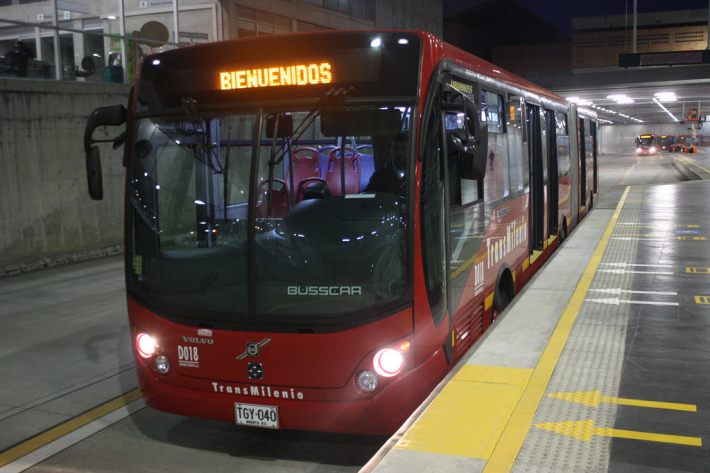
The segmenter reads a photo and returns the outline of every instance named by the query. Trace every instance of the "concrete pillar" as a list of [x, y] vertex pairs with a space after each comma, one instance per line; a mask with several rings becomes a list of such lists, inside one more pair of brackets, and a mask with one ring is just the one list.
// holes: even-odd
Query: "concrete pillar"
[[41, 35], [41, 28], [37, 27], [34, 28], [35, 32], [35, 36], [36, 54], [36, 58], [39, 62], [43, 60], [42, 48]]
[[[84, 34], [73, 32], [72, 35], [74, 50], [74, 63], [77, 70], [80, 70], [81, 62], [85, 54], [85, 47]], [[73, 28], [77, 30], [83, 30], [83, 20], [73, 20]], [[75, 80], [85, 81], [85, 78], [78, 78]]]

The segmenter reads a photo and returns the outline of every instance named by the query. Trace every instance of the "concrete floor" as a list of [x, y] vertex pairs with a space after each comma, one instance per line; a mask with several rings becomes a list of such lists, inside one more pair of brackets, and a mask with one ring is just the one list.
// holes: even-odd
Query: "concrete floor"
[[[0, 316], [6, 341], [0, 348], [3, 388], [0, 392], [0, 452], [32, 436], [136, 387], [128, 334], [121, 258], [110, 258], [0, 279]], [[85, 439], [63, 445], [64, 450], [37, 464], [29, 471], [193, 471], [205, 469], [219, 471], [357, 471], [377, 450], [386, 439], [237, 429], [229, 424], [180, 417], [140, 408], [136, 413]], [[612, 208], [625, 184], [651, 184], [681, 180], [669, 156], [643, 157], [609, 155], [600, 158], [600, 186], [603, 197], [598, 208]]]

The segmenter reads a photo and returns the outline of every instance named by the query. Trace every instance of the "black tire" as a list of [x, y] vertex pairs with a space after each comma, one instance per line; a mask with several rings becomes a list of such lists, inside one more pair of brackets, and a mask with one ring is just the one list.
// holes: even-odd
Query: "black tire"
[[562, 222], [560, 224], [560, 229], [559, 233], [560, 243], [561, 243], [566, 240], [566, 239], [568, 235], [567, 234], [566, 219], [563, 218]]
[[508, 291], [501, 289], [501, 282], [499, 282], [494, 293], [494, 297], [492, 309], [491, 314], [491, 323], [493, 323], [507, 306], [508, 306], [512, 299], [511, 295]]

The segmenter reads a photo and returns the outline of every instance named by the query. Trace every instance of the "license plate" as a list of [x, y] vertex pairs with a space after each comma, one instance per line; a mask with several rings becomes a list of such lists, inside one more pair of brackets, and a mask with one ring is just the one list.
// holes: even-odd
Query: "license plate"
[[273, 406], [257, 405], [253, 404], [235, 403], [235, 418], [236, 424], [241, 425], [277, 429], [279, 428], [278, 413], [278, 406]]

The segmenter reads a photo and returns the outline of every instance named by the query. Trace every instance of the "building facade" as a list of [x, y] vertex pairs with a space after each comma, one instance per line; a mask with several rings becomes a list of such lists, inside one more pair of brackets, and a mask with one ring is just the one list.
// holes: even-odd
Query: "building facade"
[[[394, 28], [423, 30], [442, 35], [442, 0], [176, 0], [57, 0], [56, 16], [53, 2], [49, 0], [0, 0], [0, 58], [4, 58], [15, 49], [17, 40], [21, 40], [33, 56], [26, 77], [54, 78], [55, 44], [59, 44], [62, 79], [107, 80], [107, 75], [87, 75], [85, 66], [97, 70], [109, 67], [122, 67], [122, 44], [121, 12], [125, 20], [126, 55], [129, 73], [142, 56], [162, 49], [249, 36], [336, 29]], [[0, 75], [13, 75], [14, 71], [7, 61], [0, 60]], [[178, 9], [177, 23], [179, 34], [175, 36], [174, 2]], [[56, 20], [60, 36], [55, 41], [53, 24]]]

